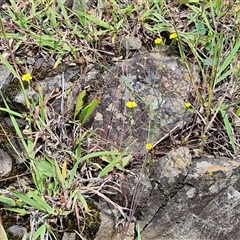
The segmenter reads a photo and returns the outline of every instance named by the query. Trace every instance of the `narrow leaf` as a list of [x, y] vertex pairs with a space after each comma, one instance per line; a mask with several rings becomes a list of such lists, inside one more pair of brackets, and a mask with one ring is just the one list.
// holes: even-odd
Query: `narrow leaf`
[[30, 214], [29, 212], [24, 209], [20, 208], [5, 208], [5, 210], [6, 210], [20, 214], [22, 216], [24, 216]]
[[38, 239], [39, 236], [40, 238], [40, 240], [43, 240], [46, 232], [47, 230], [46, 225], [42, 225], [41, 227], [37, 229], [37, 230], [34, 234], [32, 238], [32, 240], [34, 240]]
[[236, 148], [235, 141], [233, 136], [234, 136], [232, 127], [227, 114], [225, 110], [220, 109], [221, 114], [223, 118], [224, 123], [226, 131], [228, 135], [228, 137], [230, 141], [230, 143], [235, 154], [236, 152]]
[[79, 119], [81, 124], [84, 125], [94, 111], [98, 105], [98, 104], [100, 100], [96, 98], [94, 98], [91, 103], [84, 108], [80, 114]]
[[75, 108], [74, 116], [74, 120], [79, 113], [83, 106], [83, 98], [84, 98], [86, 94], [86, 90], [84, 90], [78, 95]]
[[0, 202], [4, 203], [11, 206], [15, 206], [16, 205], [14, 200], [10, 198], [4, 196], [0, 196]]
[[240, 47], [240, 40], [238, 40], [236, 44], [228, 56], [225, 60], [221, 65], [217, 74], [217, 79], [220, 78], [221, 74], [229, 65], [233, 60], [237, 53]]
[[83, 206], [85, 210], [86, 213], [89, 209], [88, 205], [85, 199], [82, 194], [78, 191], [77, 195], [78, 193], [78, 197]]
[[105, 176], [115, 168], [113, 167], [117, 167], [116, 166], [121, 160], [123, 154], [122, 154], [118, 156], [109, 163], [98, 175], [98, 177], [102, 178], [103, 177]]

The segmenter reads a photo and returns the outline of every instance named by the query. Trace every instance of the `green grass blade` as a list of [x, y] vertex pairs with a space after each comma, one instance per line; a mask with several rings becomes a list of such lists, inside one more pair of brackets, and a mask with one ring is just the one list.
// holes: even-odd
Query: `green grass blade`
[[9, 113], [10, 118], [16, 132], [16, 133], [20, 139], [22, 144], [27, 153], [28, 152], [30, 151], [32, 147], [33, 142], [33, 140], [31, 145], [29, 145], [27, 144], [22, 134], [22, 132], [15, 118], [15, 116], [22, 118], [22, 115], [18, 113], [11, 110], [8, 105], [3, 95], [2, 96], [2, 92], [0, 92], [0, 93], [2, 97], [2, 99], [6, 107], [6, 109], [2, 108], [0, 108], [0, 110], [4, 110]]
[[221, 109], [220, 108], [221, 115], [222, 115], [225, 127], [230, 143], [234, 152], [235, 154], [236, 152], [236, 147], [234, 137], [233, 130], [227, 114], [225, 110]]
[[66, 8], [64, 5], [62, 0], [58, 0], [57, 2], [61, 10], [61, 14], [63, 15], [65, 22], [64, 20], [65, 24], [69, 27], [73, 27], [72, 26], [71, 22], [69, 18], [69, 14], [67, 13]]
[[[14, 192], [12, 193], [26, 204], [30, 206], [43, 212], [54, 214], [56, 214], [55, 213], [51, 207], [41, 198], [39, 197], [40, 196], [36, 197], [36, 192], [35, 194], [32, 192], [28, 192], [29, 196], [16, 192]], [[31, 197], [34, 197], [34, 199], [31, 199]]]
[[221, 65], [218, 71], [217, 75], [217, 79], [216, 83], [219, 83], [220, 81], [219, 79], [223, 80], [222, 79], [221, 77], [220, 79], [220, 77], [222, 73], [229, 65], [234, 59], [236, 55], [237, 54], [240, 47], [240, 40], [238, 40], [231, 52], [230, 52], [228, 56], [225, 60]]
[[29, 212], [26, 210], [22, 208], [5, 208], [6, 210], [20, 214], [22, 216], [29, 215]]
[[95, 157], [99, 157], [105, 155], [109, 155], [116, 154], [114, 155], [119, 155], [122, 153], [117, 153], [109, 151], [103, 151], [99, 152], [95, 152], [87, 155], [81, 158], [81, 161], [86, 161], [84, 160], [90, 159]]
[[1, 222], [0, 223], [0, 239], [3, 240], [8, 240], [8, 238], [4, 228]]
[[137, 240], [141, 240], [142, 238], [141, 237], [141, 233], [139, 224], [137, 224]]
[[44, 209], [44, 210], [46, 213], [55, 215], [56, 214], [53, 208], [48, 204], [47, 203], [45, 200], [46, 199], [44, 199], [37, 194], [37, 190], [36, 192], [34, 191], [30, 191], [28, 194], [28, 196], [33, 198], [40, 207], [39, 206], [39, 211], [40, 209]]
[[3, 111], [8, 113], [12, 115], [17, 117], [22, 118], [22, 114], [16, 112], [11, 110], [10, 108], [1, 108], [0, 106], [0, 111]]
[[4, 196], [0, 196], [0, 202], [1, 202], [8, 205], [13, 206], [17, 205], [16, 204], [14, 200], [10, 198]]
[[101, 20], [91, 16], [92, 15], [87, 14], [83, 12], [81, 14], [87, 19], [98, 26], [106, 29], [112, 31], [114, 30], [114, 27], [113, 27], [107, 23]]
[[87, 213], [88, 210], [89, 212], [89, 208], [87, 203], [86, 200], [82, 194], [78, 191], [77, 194], [78, 198], [82, 204], [82, 205]]
[[45, 234], [46, 234], [47, 228], [45, 224], [44, 224], [39, 228], [38, 228], [36, 232], [34, 234], [32, 238], [32, 240], [35, 240], [39, 238], [40, 236], [40, 240], [44, 240]]
[[112, 160], [98, 175], [99, 178], [101, 178], [105, 176], [114, 169], [115, 166], [116, 168], [117, 163], [118, 165], [121, 160], [124, 153], [123, 153], [119, 155], [113, 159]]

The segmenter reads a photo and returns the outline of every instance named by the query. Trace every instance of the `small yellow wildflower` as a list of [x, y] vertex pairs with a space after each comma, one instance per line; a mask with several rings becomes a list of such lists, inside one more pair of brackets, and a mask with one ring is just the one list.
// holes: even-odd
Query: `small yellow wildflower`
[[187, 102], [184, 104], [186, 109], [190, 109], [191, 107], [191, 103], [189, 102]]
[[145, 146], [145, 147], [149, 152], [153, 147], [153, 145], [151, 143], [147, 143]]
[[164, 41], [160, 38], [156, 38], [154, 41], [155, 45], [160, 46], [158, 45], [162, 45], [160, 44]]
[[172, 33], [171, 33], [169, 37], [171, 39], [176, 39], [178, 36], [176, 32]]
[[31, 74], [27, 73], [23, 75], [22, 76], [22, 81], [31, 82], [29, 81], [33, 79], [32, 78]]
[[130, 109], [132, 109], [136, 107], [137, 107], [137, 106], [136, 102], [132, 101], [128, 101], [126, 104], [126, 107]]

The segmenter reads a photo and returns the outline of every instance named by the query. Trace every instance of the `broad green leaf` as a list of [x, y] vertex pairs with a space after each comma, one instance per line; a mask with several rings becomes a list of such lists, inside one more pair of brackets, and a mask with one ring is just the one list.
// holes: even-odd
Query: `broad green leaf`
[[27, 240], [28, 238], [28, 234], [27, 230], [25, 230], [24, 235], [22, 239], [23, 240]]
[[[122, 158], [120, 162], [117, 164], [116, 163], [116, 167], [120, 170], [124, 170], [123, 169], [129, 162], [129, 161], [132, 157], [133, 156], [129, 154], [128, 156]], [[101, 158], [102, 160], [107, 162], [109, 163], [113, 160], [108, 156], [102, 156]]]
[[90, 104], [89, 104], [85, 107], [84, 108], [80, 114], [79, 119], [79, 120], [82, 125], [84, 125], [94, 111], [98, 105], [98, 104], [100, 101], [99, 99], [95, 98], [94, 98]]
[[204, 24], [202, 23], [196, 23], [196, 28], [197, 32], [196, 33], [200, 35], [205, 35], [206, 33], [206, 29]]
[[64, 5], [63, 0], [58, 0], [57, 2], [60, 7], [62, 16], [64, 17], [64, 22], [68, 27], [72, 27], [72, 24], [69, 18], [70, 15], [68, 13], [65, 6]]
[[81, 161], [81, 160], [79, 157], [78, 159], [75, 163], [73, 167], [69, 173], [69, 177], [68, 180], [69, 178], [68, 183], [71, 184], [72, 183], [76, 175], [77, 170], [79, 166], [79, 164]]
[[[114, 156], [119, 155], [122, 153], [117, 153], [113, 151], [106, 151], [94, 152], [86, 155], [80, 158], [77, 157], [72, 151], [66, 150], [62, 150], [62, 151], [67, 153], [72, 157], [78, 160], [76, 162], [74, 165], [74, 169], [77, 169], [79, 163], [83, 162], [92, 158], [99, 157], [106, 155], [110, 155], [114, 154], [116, 155]], [[72, 175], [71, 172], [70, 175]]]
[[181, 4], [183, 5], [188, 4], [195, 3], [199, 3], [199, 0], [181, 0], [180, 3]]
[[94, 166], [98, 169], [102, 169], [102, 166], [98, 163], [91, 162], [90, 164], [92, 165], [90, 166]]
[[[23, 145], [27, 153], [28, 152], [32, 149], [33, 140], [32, 142], [28, 142], [31, 144], [29, 145], [27, 144], [22, 134], [22, 130], [20, 129], [19, 125], [14, 117], [17, 116], [21, 118], [22, 118], [22, 115], [18, 113], [11, 110], [8, 105], [3, 95], [2, 96], [2, 92], [0, 92], [2, 99], [6, 107], [6, 109], [2, 108], [0, 108], [0, 110], [2, 110], [9, 113], [10, 118], [16, 132], [18, 136], [21, 140], [21, 142]], [[30, 141], [31, 138], [27, 139]]]
[[83, 106], [83, 100], [86, 95], [86, 90], [84, 90], [78, 95], [77, 99], [74, 113], [74, 120], [79, 113]]
[[216, 81], [216, 83], [218, 83], [225, 79], [233, 73], [235, 69], [234, 68], [230, 68], [230, 69], [221, 75]]

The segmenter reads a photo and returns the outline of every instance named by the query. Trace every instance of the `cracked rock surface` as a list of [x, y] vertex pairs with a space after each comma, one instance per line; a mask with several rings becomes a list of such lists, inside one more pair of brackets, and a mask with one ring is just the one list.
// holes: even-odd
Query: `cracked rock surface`
[[[191, 74], [187, 71], [181, 62], [173, 57], [157, 52], [150, 53], [143, 49], [138, 52], [131, 58], [118, 63], [109, 70], [106, 74], [102, 75], [104, 82], [103, 97], [100, 105], [97, 111], [93, 127], [102, 129], [99, 133], [102, 137], [115, 143], [118, 148], [124, 148], [129, 147], [133, 143], [131, 150], [137, 152], [142, 151], [147, 141], [154, 143], [160, 139], [167, 133], [177, 126], [181, 127], [191, 113], [186, 113], [184, 105], [189, 93], [193, 87], [199, 80], [198, 72], [193, 68]], [[133, 101], [137, 102], [137, 107], [133, 109], [126, 108], [126, 102]]]

